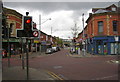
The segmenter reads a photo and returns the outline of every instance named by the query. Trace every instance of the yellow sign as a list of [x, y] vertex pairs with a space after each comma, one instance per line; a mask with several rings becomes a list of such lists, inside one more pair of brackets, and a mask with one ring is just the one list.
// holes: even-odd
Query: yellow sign
[[34, 43], [40, 43], [40, 41], [38, 40], [34, 40]]
[[76, 45], [80, 45], [78, 42]]

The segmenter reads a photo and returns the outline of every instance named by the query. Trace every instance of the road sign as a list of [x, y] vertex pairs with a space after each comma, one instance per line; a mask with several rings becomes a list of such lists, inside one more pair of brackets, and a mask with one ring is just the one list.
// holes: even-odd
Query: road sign
[[34, 37], [38, 37], [39, 34], [38, 31], [34, 31], [33, 34]]

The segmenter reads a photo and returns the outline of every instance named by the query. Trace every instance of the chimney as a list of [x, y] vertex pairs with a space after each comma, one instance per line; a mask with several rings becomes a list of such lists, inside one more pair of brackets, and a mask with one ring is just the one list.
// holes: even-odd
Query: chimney
[[89, 13], [89, 17], [92, 16], [92, 13]]

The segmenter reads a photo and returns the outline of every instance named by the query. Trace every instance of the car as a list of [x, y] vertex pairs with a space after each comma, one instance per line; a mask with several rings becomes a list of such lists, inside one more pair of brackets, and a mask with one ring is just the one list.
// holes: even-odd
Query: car
[[60, 51], [60, 47], [57, 47], [57, 51]]
[[57, 48], [57, 47], [52, 47], [52, 49], [55, 53], [56, 52], [58, 51]]
[[7, 57], [7, 51], [4, 49], [2, 49], [2, 56], [3, 58]]
[[48, 54], [49, 54], [53, 53], [53, 49], [51, 48], [47, 48], [45, 53]]

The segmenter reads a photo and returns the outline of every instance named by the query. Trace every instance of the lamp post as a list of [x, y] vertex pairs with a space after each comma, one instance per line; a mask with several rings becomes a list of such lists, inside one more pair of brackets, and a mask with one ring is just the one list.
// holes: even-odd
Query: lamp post
[[84, 28], [84, 14], [83, 12], [82, 16], [83, 28], [83, 37], [82, 35], [83, 39], [82, 38], [83, 50], [82, 48], [83, 51], [83, 56], [85, 56], [85, 44], [84, 37], [85, 39]]
[[[0, 36], [0, 81], [2, 81], [2, 36]], [[2, 1], [0, 1], [0, 35], [2, 35], [2, 23], [1, 25], [2, 19]]]
[[52, 26], [51, 28], [51, 44], [52, 42]]
[[[48, 19], [43, 22], [41, 22], [41, 15], [39, 15], [39, 25], [38, 23], [39, 27], [39, 35], [40, 37], [39, 37], [41, 42], [41, 38], [40, 38], [41, 36], [41, 25], [49, 20], [51, 20], [51, 18]], [[40, 46], [40, 52], [41, 52], [41, 44]], [[40, 53], [40, 54], [41, 54], [41, 53]]]
[[[117, 56], [118, 57], [119, 53], [119, 45], [118, 40], [119, 42], [119, 36], [114, 36], [114, 38], [117, 44], [116, 46], [117, 50], [117, 54], [116, 52]], [[119, 59], [119, 58], [116, 60], [118, 61]]]

